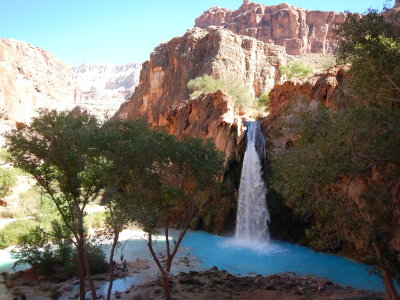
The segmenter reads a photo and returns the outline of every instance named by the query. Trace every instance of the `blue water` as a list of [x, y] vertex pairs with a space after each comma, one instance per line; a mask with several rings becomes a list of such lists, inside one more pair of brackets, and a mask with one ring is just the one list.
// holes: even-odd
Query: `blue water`
[[254, 251], [250, 249], [236, 246], [231, 242], [234, 239], [214, 235], [203, 232], [189, 232], [185, 237], [183, 241], [183, 245], [189, 248], [190, 253], [200, 259], [203, 265], [209, 268], [216, 266], [220, 269], [224, 269], [233, 274], [237, 274], [246, 275], [251, 272], [263, 275], [268, 275], [285, 272], [295, 272], [304, 275], [313, 275], [325, 278], [345, 286], [373, 291], [384, 292], [384, 286], [381, 278], [376, 275], [369, 273], [370, 267], [362, 264], [357, 263], [345, 258], [334, 255], [322, 254], [300, 246], [278, 241], [271, 241], [269, 250], [265, 251]]

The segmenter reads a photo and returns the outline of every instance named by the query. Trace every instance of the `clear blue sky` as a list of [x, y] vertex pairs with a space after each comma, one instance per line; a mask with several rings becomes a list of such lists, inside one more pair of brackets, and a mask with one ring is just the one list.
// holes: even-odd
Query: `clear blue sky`
[[[0, 37], [11, 38], [25, 41], [33, 45], [50, 51], [57, 57], [72, 65], [86, 62], [93, 63], [120, 64], [131, 62], [141, 62], [148, 59], [151, 52], [158, 44], [185, 33], [187, 29], [193, 27], [195, 18], [211, 6], [217, 6], [236, 9], [241, 5], [242, 0], [94, 0], [0, 0]], [[382, 9], [384, 0], [309, 0], [285, 0], [281, 1], [269, 0], [260, 0], [255, 2], [270, 5], [286, 2], [292, 5], [311, 10], [323, 10], [364, 12], [369, 8]], [[393, 0], [389, 0], [388, 5], [393, 6]]]

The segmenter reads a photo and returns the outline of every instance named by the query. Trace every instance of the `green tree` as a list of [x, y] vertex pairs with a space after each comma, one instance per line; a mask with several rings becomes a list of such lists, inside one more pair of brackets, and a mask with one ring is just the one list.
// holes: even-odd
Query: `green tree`
[[345, 23], [341, 24], [335, 32], [339, 37], [343, 37], [340, 41], [339, 50], [336, 55], [339, 62], [352, 64], [347, 84], [349, 88], [350, 93], [361, 100], [376, 104], [391, 105], [394, 103], [399, 103], [400, 91], [400, 66], [398, 62], [400, 61], [400, 14], [397, 12], [390, 12], [380, 13], [375, 10], [371, 10], [363, 17], [357, 14], [349, 14]]
[[[389, 299], [393, 300], [398, 299], [392, 278], [400, 279], [400, 269], [399, 252], [394, 249], [392, 243], [396, 228], [398, 188], [400, 184], [400, 112], [399, 100], [400, 68], [398, 62], [400, 58], [400, 28], [397, 21], [400, 15], [394, 11], [381, 14], [375, 11], [370, 11], [364, 16], [350, 14], [345, 22], [339, 26], [336, 32], [341, 37], [340, 46], [337, 56], [338, 60], [352, 65], [343, 87], [344, 95], [338, 92], [335, 100], [336, 110], [331, 110], [321, 105], [316, 109], [306, 109], [299, 112], [299, 105], [291, 112], [292, 116], [283, 126], [293, 139], [272, 164], [273, 172], [272, 187], [283, 194], [289, 206], [293, 207], [297, 212], [313, 220], [314, 226], [308, 229], [307, 234], [313, 246], [323, 250], [339, 248], [345, 244], [345, 239], [349, 239], [355, 244], [362, 245], [362, 254], [365, 261], [375, 266], [375, 270], [382, 275]], [[351, 190], [356, 184], [361, 190], [357, 193]]]
[[[112, 185], [121, 196], [121, 204], [129, 214], [130, 219], [141, 225], [148, 235], [148, 248], [161, 273], [166, 300], [171, 298], [169, 279], [172, 262], [178, 250], [182, 240], [196, 211], [196, 204], [200, 197], [204, 197], [213, 185], [223, 166], [223, 160], [222, 156], [209, 141], [205, 141], [198, 139], [189, 139], [185, 141], [177, 141], [174, 137], [159, 130], [150, 130], [145, 123], [140, 121], [132, 122], [115, 120], [106, 125], [107, 130], [112, 132], [113, 142], [107, 142], [110, 147], [107, 157], [110, 161], [115, 173], [110, 177], [115, 179]], [[154, 250], [153, 237], [159, 227], [163, 228], [166, 241], [165, 261], [163, 262]], [[180, 229], [177, 240], [171, 246], [169, 228], [173, 224], [177, 225]], [[117, 135], [112, 131], [118, 131]]]
[[103, 187], [102, 168], [103, 162], [96, 144], [96, 134], [99, 129], [95, 118], [87, 116], [75, 116], [71, 113], [41, 110], [38, 117], [33, 119], [31, 124], [19, 130], [14, 130], [6, 135], [7, 146], [13, 165], [32, 175], [40, 187], [44, 190], [54, 203], [64, 225], [73, 236], [72, 242], [77, 250], [79, 264], [80, 292], [80, 299], [85, 299], [85, 275], [88, 278], [92, 293], [92, 298], [96, 300], [96, 292], [92, 279], [86, 249], [87, 234], [84, 225], [85, 207], [96, 198]]

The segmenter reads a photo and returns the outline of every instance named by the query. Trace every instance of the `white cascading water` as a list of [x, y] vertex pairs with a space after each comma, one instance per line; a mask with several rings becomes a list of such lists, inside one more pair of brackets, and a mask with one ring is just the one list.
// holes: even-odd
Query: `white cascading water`
[[263, 178], [263, 172], [261, 155], [265, 156], [265, 141], [258, 122], [248, 122], [247, 141], [247, 146], [244, 158], [240, 182], [235, 237], [236, 243], [250, 247], [266, 244], [269, 240], [268, 221], [269, 223], [269, 213], [266, 202], [266, 195], [267, 191], [265, 182]]

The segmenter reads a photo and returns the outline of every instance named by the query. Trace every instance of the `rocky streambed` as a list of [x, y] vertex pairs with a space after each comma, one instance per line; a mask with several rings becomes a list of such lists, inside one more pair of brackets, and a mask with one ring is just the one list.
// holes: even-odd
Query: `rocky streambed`
[[[288, 300], [320, 300], [324, 299], [349, 300], [374, 300], [385, 299], [383, 294], [359, 290], [348, 287], [343, 287], [329, 280], [307, 276], [301, 276], [294, 273], [286, 273], [268, 276], [247, 276], [241, 277], [230, 274], [224, 270], [219, 271], [216, 267], [202, 272], [193, 271], [187, 272], [182, 272], [178, 275], [171, 278], [171, 282], [173, 299], [196, 299], [200, 300], [213, 299], [245, 299], [254, 300], [261, 299]], [[119, 299], [163, 299], [163, 291], [160, 281], [154, 281], [134, 287], [120, 294], [116, 295]]]

